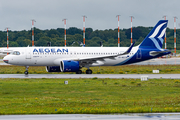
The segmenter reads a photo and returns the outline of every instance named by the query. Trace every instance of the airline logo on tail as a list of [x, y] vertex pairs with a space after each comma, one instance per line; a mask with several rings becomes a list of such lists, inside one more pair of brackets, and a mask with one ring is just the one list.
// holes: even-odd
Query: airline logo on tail
[[167, 22], [163, 22], [165, 23], [160, 24], [155, 30], [153, 34], [149, 37], [153, 42], [155, 45], [157, 49], [161, 49], [163, 44], [164, 39], [163, 39], [165, 34], [166, 28], [166, 27], [162, 29], [164, 30], [160, 31], [160, 29], [164, 26], [162, 25], [167, 24]]
[[168, 21], [166, 20], [160, 20], [156, 25], [151, 31], [149, 34], [144, 40], [141, 44], [140, 47], [149, 47], [157, 49], [162, 49], [162, 47], [164, 40], [166, 30]]

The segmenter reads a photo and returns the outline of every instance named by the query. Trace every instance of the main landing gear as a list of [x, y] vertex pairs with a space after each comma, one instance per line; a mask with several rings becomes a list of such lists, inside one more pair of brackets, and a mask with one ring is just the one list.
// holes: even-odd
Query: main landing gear
[[92, 70], [91, 69], [87, 69], [86, 72], [86, 74], [92, 74]]
[[24, 73], [26, 75], [28, 75], [28, 70], [29, 66], [25, 66], [26, 70]]
[[[87, 69], [86, 72], [86, 74], [92, 74], [92, 70], [91, 69]], [[77, 72], [76, 70], [76, 74], [82, 74], [82, 70], [78, 70]]]
[[76, 70], [76, 74], [82, 74], [82, 70], [78, 70], [77, 72]]

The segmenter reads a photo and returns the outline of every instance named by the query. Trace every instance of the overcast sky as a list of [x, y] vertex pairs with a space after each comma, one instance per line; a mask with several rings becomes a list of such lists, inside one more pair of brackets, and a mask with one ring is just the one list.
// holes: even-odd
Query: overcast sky
[[87, 16], [86, 23], [86, 28], [90, 26], [94, 30], [99, 29], [97, 30], [113, 29], [117, 28], [117, 20], [116, 15], [120, 15], [120, 29], [126, 28], [130, 28], [131, 24], [130, 16], [134, 16], [133, 23], [133, 27], [140, 26], [147, 26], [145, 27], [154, 26], [165, 15], [167, 15], [167, 19], [169, 20], [168, 27], [173, 28], [174, 26], [174, 21], [173, 17], [176, 16], [178, 17], [177, 22], [177, 28], [179, 28], [180, 18], [180, 0], [0, 0], [0, 29], [1, 31], [8, 27], [12, 30], [18, 30], [16, 31], [25, 30], [30, 30], [32, 25], [31, 19], [35, 19], [36, 21], [34, 26], [42, 30], [49, 29], [63, 28], [64, 26], [62, 19], [67, 18], [67, 28], [72, 27], [76, 27], [82, 29], [83, 27], [83, 20], [82, 16], [85, 15]]

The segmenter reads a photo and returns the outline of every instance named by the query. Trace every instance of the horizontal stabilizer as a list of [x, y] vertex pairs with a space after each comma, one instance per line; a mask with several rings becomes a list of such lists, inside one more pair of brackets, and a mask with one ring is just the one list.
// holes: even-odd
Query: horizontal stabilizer
[[167, 53], [165, 54], [170, 54], [172, 52], [169, 50], [165, 51], [151, 51], [150, 54], [151, 56], [155, 56], [160, 54]]

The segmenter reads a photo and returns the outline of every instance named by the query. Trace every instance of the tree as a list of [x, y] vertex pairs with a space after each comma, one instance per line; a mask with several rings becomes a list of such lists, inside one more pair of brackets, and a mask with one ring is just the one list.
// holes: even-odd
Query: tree
[[9, 42], [9, 47], [19, 47], [18, 43], [14, 41], [10, 41], [12, 42]]
[[71, 27], [65, 31], [67, 31], [67, 34], [73, 35], [78, 34], [82, 34], [83, 33], [82, 30], [75, 27]]
[[25, 38], [26, 37], [18, 37], [16, 41], [20, 47], [25, 47], [25, 45], [23, 41]]
[[6, 43], [3, 39], [0, 44], [1, 47], [7, 47], [7, 41]]
[[[133, 39], [139, 39], [140, 36], [142, 36], [142, 32], [141, 29], [137, 28], [134, 28], [132, 29], [133, 33]], [[128, 38], [131, 38], [131, 29], [127, 29], [129, 30], [126, 30], [126, 34]]]
[[51, 39], [49, 37], [45, 36], [42, 37], [37, 41], [36, 46], [47, 46], [47, 42], [51, 41]]
[[59, 32], [57, 30], [53, 29], [52, 29], [47, 32], [47, 36], [51, 38], [58, 37], [59, 37]]
[[100, 42], [103, 41], [101, 38], [97, 37], [93, 37], [92, 39], [87, 41], [87, 46], [100, 46]]
[[83, 42], [83, 35], [79, 34], [75, 34], [74, 37], [74, 41], [78, 43], [81, 42]]
[[89, 41], [90, 37], [90, 36], [93, 31], [93, 29], [91, 28], [86, 28], [85, 33], [86, 40], [87, 38]]
[[[103, 41], [103, 45], [106, 46], [117, 46], [118, 40], [118, 29], [95, 30], [94, 32], [92, 28], [86, 28], [86, 36], [85, 34], [86, 40], [86, 46], [99, 46], [100, 41]], [[41, 30], [37, 28], [34, 28], [34, 41], [36, 46], [47, 46], [47, 42], [51, 42], [52, 47], [53, 46], [64, 46], [64, 28], [60, 28], [47, 30]], [[14, 46], [25, 47], [29, 45], [31, 46], [32, 44], [32, 40], [31, 42], [32, 36], [32, 30], [30, 29], [31, 30], [13, 31], [9, 30], [9, 46]], [[70, 27], [67, 31], [66, 42], [68, 43], [65, 45], [70, 46], [79, 46], [79, 42], [83, 42], [83, 30], [75, 27]], [[137, 41], [135, 45], [137, 45], [142, 42], [142, 41], [149, 33], [153, 28], [154, 27], [147, 27], [140, 26], [136, 27], [133, 27], [133, 41]], [[131, 29], [130, 28], [128, 29], [121, 29], [120, 32], [120, 46], [126, 47], [130, 46], [131, 42], [130, 44]], [[166, 32], [167, 40], [167, 48], [169, 49], [173, 49], [174, 47], [174, 31], [173, 29], [167, 28]], [[0, 31], [0, 46], [2, 47], [6, 47], [7, 45], [7, 36], [6, 31]], [[176, 36], [177, 42], [176, 40], [177, 45], [177, 49], [180, 49], [180, 41], [179, 43], [180, 37], [180, 29], [177, 29]]]

